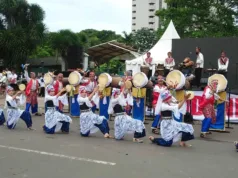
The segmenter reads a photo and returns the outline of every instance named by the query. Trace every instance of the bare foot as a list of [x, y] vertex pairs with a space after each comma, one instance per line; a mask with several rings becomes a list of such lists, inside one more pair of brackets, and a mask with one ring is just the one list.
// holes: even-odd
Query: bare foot
[[37, 130], [31, 127], [29, 127], [28, 130], [33, 130], [31, 131]]
[[151, 136], [148, 138], [152, 141], [155, 139], [153, 138], [155, 137]]
[[187, 144], [184, 142], [180, 142], [180, 146], [183, 147], [192, 147], [192, 145]]
[[111, 136], [110, 136], [107, 132], [104, 136], [104, 138], [115, 138]]
[[138, 139], [134, 138], [133, 137], [133, 142], [142, 143], [143, 143], [143, 140]]

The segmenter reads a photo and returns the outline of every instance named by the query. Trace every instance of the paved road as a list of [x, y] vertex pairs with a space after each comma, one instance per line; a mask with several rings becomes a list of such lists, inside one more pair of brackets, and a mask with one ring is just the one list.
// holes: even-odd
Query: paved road
[[[147, 125], [147, 136], [144, 143], [140, 144], [131, 142], [132, 136], [127, 136], [124, 141], [119, 141], [104, 139], [102, 135], [99, 133], [88, 138], [83, 138], [79, 135], [78, 124], [78, 120], [75, 118], [69, 135], [56, 134], [54, 135], [47, 135], [42, 132], [42, 126], [44, 123], [44, 117], [33, 117], [34, 127], [36, 131], [27, 131], [24, 124], [21, 120], [15, 130], [9, 130], [5, 127], [0, 127], [0, 178], [63, 178], [67, 177], [74, 178], [82, 177], [89, 178], [119, 178], [123, 177], [138, 178], [152, 177], [171, 178], [226, 178], [237, 177], [238, 173], [238, 153], [234, 151], [233, 141], [238, 139], [238, 126], [235, 126], [231, 133], [213, 133], [209, 139], [203, 140], [199, 139], [199, 125], [195, 125], [196, 134], [196, 140], [192, 141], [193, 148], [180, 148], [177, 144], [170, 148], [164, 148], [151, 144], [147, 138], [151, 133], [149, 128], [150, 124]], [[113, 128], [112, 120], [109, 125]]]

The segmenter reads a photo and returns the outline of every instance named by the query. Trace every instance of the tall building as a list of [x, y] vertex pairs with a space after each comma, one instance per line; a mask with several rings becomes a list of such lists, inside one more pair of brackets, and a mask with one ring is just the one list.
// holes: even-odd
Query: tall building
[[152, 30], [156, 30], [158, 29], [160, 25], [159, 22], [159, 18], [156, 16], [155, 15], [156, 11], [165, 8], [167, 8], [167, 3], [166, 5], [165, 0], [132, 0], [132, 30], [133, 32], [142, 28], [148, 28]]

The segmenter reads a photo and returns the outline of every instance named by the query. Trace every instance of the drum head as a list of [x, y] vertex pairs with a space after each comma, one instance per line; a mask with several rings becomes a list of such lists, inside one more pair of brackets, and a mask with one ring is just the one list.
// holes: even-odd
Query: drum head
[[176, 89], [181, 89], [185, 84], [186, 79], [185, 78], [183, 74], [179, 71], [178, 70], [174, 70], [172, 71], [167, 75], [166, 79], [166, 83], [172, 85], [178, 84], [177, 85]]
[[44, 81], [45, 85], [52, 84], [53, 84], [53, 78], [51, 74], [50, 73], [46, 73], [44, 76]]
[[133, 81], [132, 79], [133, 85], [137, 88], [143, 88], [146, 84], [147, 86], [148, 80], [148, 79], [146, 75], [142, 72], [138, 72], [140, 73], [136, 73], [133, 77]]
[[107, 85], [99, 84], [98, 83], [99, 90], [100, 92], [104, 90], [106, 86]]
[[98, 78], [98, 82], [102, 88], [104, 85], [104, 89], [108, 84], [109, 82], [109, 78], [108, 75], [109, 74], [104, 73], [100, 74]]
[[187, 96], [189, 94], [190, 94], [190, 98], [189, 96], [188, 100], [192, 100], [193, 99], [195, 95], [193, 91], [186, 91]]
[[212, 76], [208, 78], [208, 84], [210, 84], [212, 80], [218, 80], [218, 84], [217, 89], [218, 92], [225, 91], [225, 90], [227, 87], [227, 83], [228, 83], [226, 78], [221, 74], [216, 74], [212, 75]]
[[80, 81], [81, 81], [82, 77], [80, 73], [76, 71], [72, 72], [71, 72], [68, 78], [69, 83], [74, 86], [79, 85]]
[[70, 85], [66, 85], [66, 90], [68, 93], [72, 91], [72, 86]]
[[20, 84], [19, 86], [19, 90], [22, 91], [23, 91], [27, 88], [26, 87], [24, 84]]
[[125, 88], [127, 89], [131, 89], [132, 88], [132, 84], [130, 80], [129, 82], [128, 79], [125, 83]]

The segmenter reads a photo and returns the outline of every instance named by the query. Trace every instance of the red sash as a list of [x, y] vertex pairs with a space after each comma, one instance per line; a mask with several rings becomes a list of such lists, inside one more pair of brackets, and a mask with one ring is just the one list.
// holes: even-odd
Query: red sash
[[204, 90], [202, 97], [201, 102], [199, 107], [202, 109], [205, 107], [207, 107], [205, 106], [209, 104], [214, 105], [215, 103], [215, 99], [214, 95], [209, 99], [206, 98], [205, 95], [207, 89], [211, 87], [207, 86]]
[[166, 62], [167, 64], [171, 64], [174, 60], [173, 58], [166, 58]]
[[226, 65], [226, 63], [228, 60], [226, 57], [224, 58], [220, 58], [220, 63], [224, 65]]
[[[33, 83], [33, 79], [30, 79], [29, 83], [27, 85], [25, 93], [27, 97], [28, 95], [29, 97]], [[34, 80], [36, 81], [36, 90], [38, 90], [38, 80]]]
[[63, 83], [58, 81], [58, 79], [55, 83], [54, 87], [56, 95], [57, 93], [58, 95], [59, 89], [60, 82], [61, 83]]

